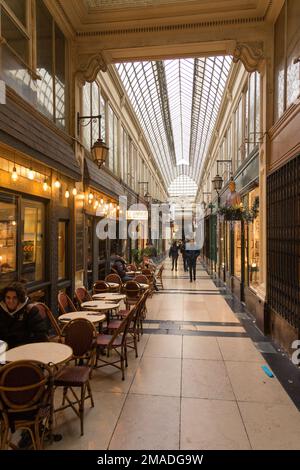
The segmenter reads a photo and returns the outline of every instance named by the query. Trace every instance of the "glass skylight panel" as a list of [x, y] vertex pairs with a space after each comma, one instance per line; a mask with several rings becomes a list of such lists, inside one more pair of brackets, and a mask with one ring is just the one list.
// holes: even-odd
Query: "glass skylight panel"
[[186, 194], [195, 184], [196, 192], [201, 169], [216, 122], [232, 61], [231, 57], [214, 57], [208, 58], [170, 60], [154, 62], [126, 63], [118, 64], [117, 69], [136, 113], [140, 121], [167, 186], [179, 196], [180, 190]]

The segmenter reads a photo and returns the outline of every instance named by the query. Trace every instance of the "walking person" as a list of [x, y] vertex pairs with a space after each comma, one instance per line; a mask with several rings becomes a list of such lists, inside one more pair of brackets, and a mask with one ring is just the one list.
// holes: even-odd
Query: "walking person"
[[198, 249], [194, 241], [187, 244], [185, 254], [186, 252], [186, 257], [189, 269], [190, 278], [190, 282], [196, 281], [196, 267], [197, 259], [200, 254], [200, 249]]
[[183, 261], [184, 272], [187, 272], [188, 270], [188, 265], [186, 255], [186, 245], [185, 241], [183, 241], [180, 247], [180, 251], [182, 255]]
[[179, 253], [179, 248], [176, 241], [175, 240], [170, 248], [169, 253], [169, 257], [173, 258], [172, 259], [172, 271], [174, 271], [174, 267], [177, 272], [177, 264]]

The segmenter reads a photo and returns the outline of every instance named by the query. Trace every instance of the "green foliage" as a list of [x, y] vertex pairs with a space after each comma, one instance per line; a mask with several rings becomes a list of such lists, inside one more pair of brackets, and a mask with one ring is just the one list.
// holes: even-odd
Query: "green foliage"
[[222, 216], [226, 219], [224, 220], [233, 221], [243, 220], [247, 223], [253, 222], [256, 217], [258, 216], [259, 210], [259, 197], [256, 197], [254, 201], [253, 205], [251, 209], [245, 209], [242, 207], [233, 207], [223, 206], [219, 208], [218, 213], [218, 214]]
[[138, 264], [142, 263], [143, 259], [143, 251], [138, 249], [133, 249], [132, 252], [132, 256], [135, 263]]

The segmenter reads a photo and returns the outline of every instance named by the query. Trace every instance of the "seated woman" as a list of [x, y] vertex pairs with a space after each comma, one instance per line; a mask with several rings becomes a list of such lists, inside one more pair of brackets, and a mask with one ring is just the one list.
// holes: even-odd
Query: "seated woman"
[[1, 293], [0, 298], [0, 337], [7, 343], [9, 348], [12, 348], [24, 344], [35, 342], [41, 342], [48, 341], [48, 327], [47, 323], [40, 315], [39, 311], [29, 300], [26, 294], [26, 290], [22, 284], [16, 282], [4, 288]]

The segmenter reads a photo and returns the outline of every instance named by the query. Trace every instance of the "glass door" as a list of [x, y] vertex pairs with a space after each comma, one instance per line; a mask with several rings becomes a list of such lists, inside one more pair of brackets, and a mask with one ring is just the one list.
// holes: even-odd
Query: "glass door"
[[22, 279], [28, 283], [41, 281], [45, 279], [45, 244], [44, 240], [45, 226], [45, 209], [44, 204], [40, 202], [23, 199], [22, 202], [22, 222], [21, 245], [22, 243], [21, 258], [22, 264], [21, 273]]
[[16, 279], [17, 275], [17, 229], [18, 225], [17, 218], [17, 201], [16, 197], [5, 193], [0, 193], [0, 287], [3, 287], [8, 281]]

